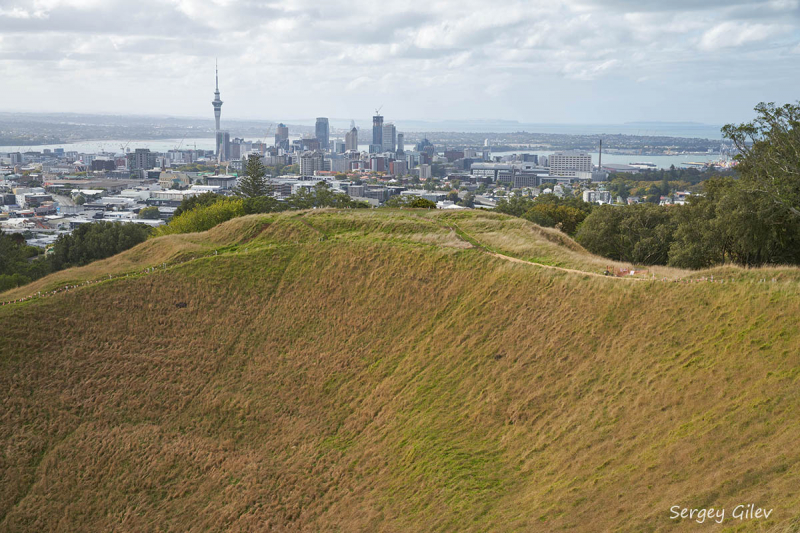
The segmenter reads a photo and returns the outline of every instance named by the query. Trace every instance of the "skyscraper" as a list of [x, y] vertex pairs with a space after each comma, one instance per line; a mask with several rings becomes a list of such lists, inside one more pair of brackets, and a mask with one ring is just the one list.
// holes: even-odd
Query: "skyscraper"
[[217, 157], [218, 161], [229, 161], [231, 158], [231, 147], [230, 136], [229, 132], [225, 131], [216, 131], [216, 137]]
[[288, 140], [289, 136], [289, 131], [287, 126], [280, 122], [277, 126], [277, 130], [275, 136], [276, 144], [281, 141]]
[[382, 143], [383, 151], [387, 151], [392, 152], [395, 150], [396, 142], [396, 129], [393, 123], [387, 123], [383, 125], [382, 132]]
[[215, 98], [212, 102], [212, 105], [214, 109], [215, 121], [215, 132], [218, 132], [220, 129], [220, 122], [221, 108], [223, 103], [220, 98], [220, 93], [218, 85], [218, 69], [215, 61], [215, 77], [216, 81]]
[[358, 130], [354, 125], [350, 130], [345, 137], [345, 151], [358, 150]]
[[397, 133], [397, 154], [400, 155], [404, 155], [404, 134], [402, 133]]
[[316, 138], [319, 140], [322, 151], [327, 151], [329, 148], [329, 123], [328, 118], [322, 117], [318, 117], [316, 120], [316, 128], [315, 126]]
[[383, 142], [383, 116], [376, 114], [373, 118], [373, 132], [372, 145], [382, 146]]

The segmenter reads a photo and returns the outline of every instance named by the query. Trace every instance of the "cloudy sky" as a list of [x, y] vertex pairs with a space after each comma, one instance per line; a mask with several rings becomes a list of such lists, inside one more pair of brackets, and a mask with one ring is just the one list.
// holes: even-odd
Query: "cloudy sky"
[[800, 0], [741, 1], [695, 0], [424, 0], [288, 0], [281, 2], [241, 0], [0, 0], [0, 111], [60, 111], [211, 116], [215, 57], [219, 58], [224, 118], [298, 119], [319, 116], [367, 119], [380, 104], [387, 119], [507, 119], [530, 123], [621, 123], [631, 121], [692, 121], [715, 124], [749, 119], [758, 101], [793, 102], [800, 98]]

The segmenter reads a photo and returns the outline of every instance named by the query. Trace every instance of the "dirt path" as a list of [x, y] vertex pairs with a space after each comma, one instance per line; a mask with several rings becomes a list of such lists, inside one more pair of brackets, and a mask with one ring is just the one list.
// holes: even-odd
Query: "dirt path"
[[445, 223], [447, 227], [453, 231], [461, 240], [470, 244], [473, 248], [477, 248], [494, 257], [515, 263], [519, 263], [549, 269], [575, 274], [592, 276], [606, 279], [610, 279], [630, 281], [652, 281], [646, 278], [621, 277], [593, 272], [549, 265], [521, 259], [496, 252], [488, 248], [463, 230], [456, 224]]
[[525, 264], [539, 267], [549, 269], [582, 275], [586, 275], [608, 279], [613, 279], [633, 281], [651, 281], [645, 278], [621, 277], [601, 274], [593, 272], [554, 266], [525, 260], [505, 255], [493, 251], [485, 250], [488, 254], [501, 259], [512, 262]]

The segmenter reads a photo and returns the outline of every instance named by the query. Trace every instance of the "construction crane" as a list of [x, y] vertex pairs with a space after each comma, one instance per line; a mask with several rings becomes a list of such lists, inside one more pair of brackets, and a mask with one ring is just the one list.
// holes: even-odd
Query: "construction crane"
[[375, 114], [376, 116], [379, 115], [381, 110], [384, 105], [383, 103], [380, 107], [375, 110]]
[[185, 132], [180, 142], [174, 149], [176, 151], [180, 150], [186, 137], [186, 133]]
[[274, 123], [271, 123], [269, 127], [265, 136], [261, 143], [263, 146], [266, 142], [266, 141], [270, 134], [274, 126]]

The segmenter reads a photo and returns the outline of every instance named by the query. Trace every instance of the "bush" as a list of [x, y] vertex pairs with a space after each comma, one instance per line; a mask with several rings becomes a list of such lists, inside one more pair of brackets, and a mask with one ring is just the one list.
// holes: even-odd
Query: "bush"
[[225, 196], [223, 196], [210, 191], [202, 194], [193, 196], [184, 197], [180, 204], [176, 209], [173, 215], [175, 217], [179, 216], [183, 213], [198, 207], [211, 205]]
[[160, 212], [157, 206], [152, 206], [150, 207], [144, 208], [139, 211], [138, 216], [139, 219], [157, 220], [160, 219]]
[[398, 195], [392, 197], [383, 204], [383, 207], [392, 208], [399, 208], [397, 207], [408, 208], [435, 209], [437, 204], [427, 199], [412, 195]]
[[170, 234], [199, 232], [206, 231], [223, 222], [246, 214], [243, 199], [239, 198], [222, 198], [210, 205], [200, 207], [184, 212], [179, 216], [174, 217], [170, 223], [156, 229], [155, 236], [161, 236]]

